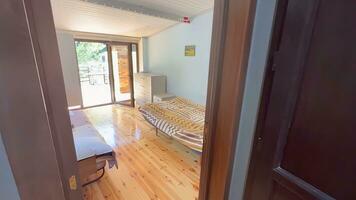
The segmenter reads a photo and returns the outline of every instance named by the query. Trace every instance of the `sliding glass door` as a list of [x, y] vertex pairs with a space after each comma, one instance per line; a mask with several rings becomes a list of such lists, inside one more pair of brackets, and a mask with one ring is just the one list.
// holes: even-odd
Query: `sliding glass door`
[[114, 92], [115, 94], [115, 101], [120, 104], [129, 106], [133, 106], [133, 65], [132, 61], [131, 48], [130, 44], [121, 44], [117, 45], [111, 45], [111, 51], [113, 67]]
[[110, 81], [110, 77], [108, 60], [108, 49], [106, 43], [96, 42], [83, 41], [77, 40], [75, 44], [79, 69], [80, 80], [82, 96], [83, 107], [87, 107], [94, 106], [111, 103], [112, 102]]
[[112, 43], [77, 40], [75, 42], [79, 70], [82, 95], [82, 107], [88, 107], [102, 105], [112, 103], [117, 103], [129, 106], [134, 106], [133, 92], [133, 73], [138, 72], [138, 63], [137, 44], [127, 43]]

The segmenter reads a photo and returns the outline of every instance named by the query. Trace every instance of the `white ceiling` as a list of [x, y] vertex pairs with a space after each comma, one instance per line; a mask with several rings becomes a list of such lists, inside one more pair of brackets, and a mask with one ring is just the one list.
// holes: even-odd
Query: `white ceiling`
[[139, 37], [149, 36], [175, 24], [184, 16], [193, 17], [213, 7], [213, 0], [89, 0], [85, 1], [79, 0], [51, 0], [55, 25], [57, 29], [75, 31], [98, 33]]
[[[200, 13], [205, 10], [212, 8], [213, 4], [213, 0], [116, 0], [114, 1], [121, 2], [126, 2], [132, 4], [159, 11], [163, 12], [170, 13], [180, 16], [190, 16], [188, 17], [194, 16]], [[102, 2], [102, 0], [95, 0], [98, 2]]]

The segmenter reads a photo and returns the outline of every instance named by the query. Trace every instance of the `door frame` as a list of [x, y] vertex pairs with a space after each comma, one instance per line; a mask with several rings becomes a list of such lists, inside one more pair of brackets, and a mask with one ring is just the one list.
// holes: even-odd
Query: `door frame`
[[256, 129], [253, 137], [253, 141], [250, 160], [250, 164], [248, 170], [246, 184], [244, 194], [244, 199], [251, 199], [252, 195], [251, 194], [253, 186], [254, 179], [256, 171], [256, 167], [258, 163], [260, 151], [259, 150], [260, 139], [263, 134], [263, 130], [267, 113], [267, 110], [271, 93], [273, 80], [275, 71], [273, 67], [275, 52], [278, 52], [283, 26], [284, 21], [288, 3], [288, 0], [278, 0], [276, 7], [274, 23], [273, 25], [271, 39], [271, 44], [268, 51], [268, 58], [265, 71], [265, 76], [261, 93], [261, 97], [259, 109], [257, 118]]
[[[248, 60], [256, 4], [256, 0], [215, 0], [214, 8], [212, 42], [210, 59], [206, 117], [205, 128], [205, 136], [202, 159], [202, 168], [201, 172], [199, 198], [200, 200], [211, 199], [228, 199], [230, 186], [231, 176], [239, 125]], [[63, 80], [58, 86], [56, 80], [46, 79], [48, 86], [43, 89], [44, 96], [49, 95], [45, 102], [54, 107], [53, 111], [60, 111], [67, 114], [54, 117], [51, 125], [57, 128], [64, 127], [70, 127], [69, 117], [64, 98], [65, 97]], [[36, 24], [37, 29], [48, 30], [48, 24], [40, 23], [45, 21], [49, 18], [52, 24], [50, 30], [52, 34], [40, 34], [37, 32], [32, 33], [42, 41], [41, 45], [45, 46], [46, 42], [51, 41], [52, 47], [57, 49], [53, 41], [54, 32], [53, 19], [50, 10], [49, 0], [46, 3], [46, 7], [43, 6], [43, 2], [39, 0], [25, 0], [25, 2], [31, 3], [32, 8], [38, 14], [45, 13], [50, 15], [50, 17], [37, 17], [32, 19]], [[62, 138], [62, 134], [59, 130], [52, 133], [56, 144], [55, 149], [59, 151], [61, 155], [57, 159], [59, 165], [69, 173], [77, 171], [77, 166], [67, 162], [65, 158], [75, 156], [75, 152], [69, 152], [61, 147], [67, 147], [74, 148], [73, 138]], [[77, 195], [79, 191], [68, 190], [67, 179], [63, 179], [64, 192], [68, 199], [80, 199]], [[44, 52], [40, 56], [44, 61], [52, 57]], [[43, 64], [44, 71], [49, 70], [53, 67], [47, 63]], [[62, 93], [56, 94], [55, 90], [50, 90], [58, 87], [61, 88]], [[59, 63], [59, 55], [58, 51], [53, 55]], [[60, 102], [51, 96], [61, 95]], [[16, 162], [12, 162], [11, 167], [15, 166], [19, 167]], [[60, 73], [61, 69], [57, 67], [57, 73]], [[24, 176], [19, 178], [27, 181]], [[13, 156], [9, 153], [9, 159]], [[9, 144], [4, 141], [5, 146]], [[106, 42], [101, 39], [100, 42]], [[56, 74], [54, 70], [52, 74]], [[61, 171], [62, 174], [66, 173]]]
[[214, 5], [213, 24], [213, 28], [210, 59], [208, 89], [205, 124], [205, 137], [203, 149], [199, 197], [200, 200], [213, 199], [229, 199], [230, 186], [239, 126], [247, 68], [251, 42], [253, 25], [256, 6], [256, 0], [215, 0]]
[[[120, 104], [120, 102], [116, 100], [116, 96], [114, 86], [114, 81], [113, 67], [112, 54], [111, 49], [112, 51], [112, 46], [119, 46], [117, 45], [127, 46], [128, 50], [128, 60], [129, 64], [130, 88], [131, 92], [130, 93], [131, 102], [130, 106], [133, 107], [135, 106], [134, 92], [133, 73], [132, 53], [132, 45], [138, 45], [137, 43], [119, 42], [111, 42], [107, 44], [110, 52], [109, 55], [109, 65], [111, 69], [111, 74], [110, 76], [112, 80], [112, 101], [114, 104], [118, 104], [123, 105], [125, 104]], [[139, 66], [137, 61], [136, 71], [137, 69], [138, 71]], [[138, 54], [136, 54], [136, 60], [138, 60]]]
[[[107, 49], [108, 58], [109, 76], [110, 93], [111, 97], [111, 102], [107, 103], [90, 106], [84, 106], [83, 104], [83, 100], [82, 91], [81, 94], [81, 104], [79, 109], [84, 109], [102, 106], [115, 104], [119, 104], [116, 100], [115, 95], [114, 80], [113, 71], [112, 54], [111, 50], [113, 45], [124, 45], [128, 46], [130, 78], [131, 100], [131, 107], [135, 106], [134, 94], [133, 79], [133, 75], [132, 54], [132, 45], [136, 45], [137, 49], [139, 44], [136, 42], [131, 42], [111, 41], [105, 40], [89, 39], [81, 38], [78, 37], [74, 38], [74, 45], [76, 57], [78, 68], [78, 77], [80, 85], [81, 90], [83, 88], [82, 87], [80, 79], [80, 75], [79, 66], [76, 49], [75, 44], [76, 41], [86, 42], [101, 43], [105, 44]], [[137, 62], [137, 72], [139, 71], [138, 54], [138, 50], [136, 50], [137, 52], [136, 58]]]

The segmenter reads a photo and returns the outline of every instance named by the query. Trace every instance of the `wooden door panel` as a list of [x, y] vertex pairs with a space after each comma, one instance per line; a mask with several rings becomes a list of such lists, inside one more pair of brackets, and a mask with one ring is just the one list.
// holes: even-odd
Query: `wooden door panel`
[[290, 128], [281, 166], [285, 169], [332, 196], [342, 199], [356, 199], [356, 195], [348, 196], [354, 189], [353, 181], [356, 176], [356, 158], [351, 152], [356, 152], [356, 147], [354, 138], [356, 127], [356, 112], [349, 112], [356, 101], [356, 57], [356, 44], [345, 38], [354, 38], [356, 34], [356, 23], [351, 18], [355, 19], [353, 12], [356, 8], [356, 3], [349, 3], [345, 1], [341, 3], [321, 1], [318, 11], [318, 19], [315, 24], [313, 37], [311, 41], [300, 91], [293, 122]]
[[339, 1], [323, 0], [288, 0], [279, 49], [274, 58], [275, 72], [264, 126], [261, 136], [260, 142], [256, 148], [258, 152], [256, 158], [256, 169], [249, 195], [249, 199], [282, 199], [290, 200], [299, 199], [356, 199], [355, 181], [356, 177], [356, 158], [354, 154], [356, 150], [356, 134], [356, 112], [353, 111], [356, 100], [356, 47], [355, 43], [356, 35], [356, 2], [344, 0]]
[[[271, 183], [282, 183], [274, 181], [272, 177], [276, 175], [273, 169], [277, 169], [280, 165], [280, 161], [283, 155], [283, 148], [289, 129], [289, 123], [292, 118], [293, 108], [291, 105], [295, 103], [295, 100], [299, 77], [291, 78], [283, 74], [301, 74], [301, 66], [306, 55], [305, 50], [308, 49], [308, 43], [312, 34], [311, 28], [314, 23], [318, 1], [316, 0], [301, 1], [297, 0], [290, 0], [288, 3], [280, 43], [279, 52], [275, 54], [274, 63], [277, 68], [274, 77], [265, 124], [261, 137], [262, 139], [258, 145], [259, 153], [256, 157], [257, 161], [256, 168], [256, 174], [250, 192], [249, 198], [255, 200], [272, 199], [279, 194], [271, 195], [271, 191], [278, 192], [281, 190], [274, 190], [275, 185]], [[296, 190], [297, 184], [288, 184], [283, 187]]]
[[118, 60], [119, 72], [120, 92], [121, 93], [129, 93], [131, 89], [130, 86], [130, 71], [128, 51], [128, 47], [126, 45], [124, 46], [119, 46], [122, 48], [117, 48], [118, 52], [116, 56], [117, 56]]
[[[314, 199], [331, 200], [335, 199], [331, 197], [327, 194], [312, 185], [299, 177], [284, 169], [280, 167], [276, 167], [278, 168], [273, 169], [272, 175], [272, 179], [273, 183], [282, 186], [289, 191], [290, 191], [290, 194], [294, 194], [294, 196], [298, 196], [298, 198], [305, 199]], [[272, 190], [272, 195], [276, 192]], [[286, 198], [286, 200], [289, 200], [289, 198]], [[275, 186], [274, 184], [273, 189]]]
[[292, 200], [302, 200], [301, 198], [297, 196], [293, 193], [281, 185], [277, 182], [274, 182], [273, 185], [273, 190], [271, 200], [287, 200], [285, 199]]

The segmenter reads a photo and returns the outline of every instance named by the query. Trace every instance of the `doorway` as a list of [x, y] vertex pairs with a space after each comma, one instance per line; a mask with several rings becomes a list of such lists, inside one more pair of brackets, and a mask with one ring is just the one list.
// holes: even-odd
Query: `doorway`
[[113, 78], [113, 83], [114, 87], [113, 92], [114, 92], [115, 102], [122, 105], [130, 106], [134, 107], [133, 88], [133, 73], [137, 71], [137, 62], [133, 62], [137, 60], [136, 48], [132, 48], [132, 46], [136, 47], [136, 44], [118, 44], [116, 45], [111, 45], [112, 64]]
[[111, 88], [109, 78], [109, 70], [108, 53], [108, 49], [106, 44], [101, 42], [96, 42], [76, 40], [75, 43], [79, 72], [79, 77], [81, 86], [82, 98], [82, 107], [87, 107], [100, 105], [107, 104], [112, 102], [111, 93]]
[[[13, 66], [22, 66], [26, 69], [31, 69], [36, 70], [36, 67], [25, 67], [34, 62], [24, 62], [27, 64], [18, 64], [29, 56], [27, 55], [19, 57], [15, 56], [9, 56], [9, 49], [16, 50], [13, 45], [13, 37], [24, 36], [17, 34], [12, 34], [18, 32], [15, 28], [33, 28], [33, 31], [27, 30], [20, 32], [31, 33], [31, 37], [26, 37], [24, 42], [22, 42], [20, 48], [23, 53], [23, 44], [27, 44], [30, 39], [35, 41], [31, 52], [30, 57], [34, 59], [34, 52], [45, 63], [39, 62], [38, 68], [46, 73], [35, 72], [26, 74], [24, 80], [31, 79], [30, 83], [37, 83], [32, 75], [44, 81], [40, 81], [44, 86], [42, 91], [44, 95], [34, 95], [33, 90], [28, 97], [39, 97], [46, 100], [45, 104], [48, 117], [45, 117], [48, 122], [40, 123], [31, 123], [38, 126], [34, 128], [22, 125], [24, 114], [30, 112], [22, 112], [22, 117], [15, 117], [9, 108], [15, 107], [17, 111], [20, 106], [24, 106], [23, 102], [16, 105], [19, 101], [12, 101], [11, 98], [16, 99], [20, 99], [27, 95], [29, 87], [17, 87], [25, 92], [13, 92], [13, 90], [3, 90], [6, 92], [11, 92], [11, 95], [1, 95], [2, 101], [10, 102], [6, 108], [6, 112], [3, 112], [6, 120], [16, 120], [16, 123], [4, 123], [6, 125], [2, 134], [8, 155], [12, 162], [15, 178], [23, 183], [19, 190], [21, 197], [36, 198], [47, 198], [53, 196], [53, 190], [59, 197], [63, 192], [59, 191], [62, 187], [69, 199], [80, 199], [74, 195], [79, 190], [68, 190], [67, 174], [76, 174], [76, 165], [74, 165], [74, 159], [69, 159], [68, 155], [74, 157], [74, 151], [69, 151], [73, 146], [72, 141], [67, 139], [62, 139], [63, 135], [70, 136], [70, 125], [65, 107], [66, 107], [63, 79], [60, 72], [60, 65], [58, 53], [55, 42], [55, 31], [52, 18], [51, 7], [48, 1], [26, 1], [26, 3], [22, 2], [15, 2], [10, 5], [14, 8], [16, 4], [20, 4], [27, 9], [9, 9], [8, 6], [0, 7], [2, 16], [17, 19], [21, 19], [34, 26], [22, 25], [24, 26], [13, 26], [13, 23], [4, 23], [6, 32], [2, 38], [4, 51], [6, 58], [1, 60]], [[217, 15], [214, 14], [214, 22], [213, 47], [219, 48], [213, 48], [211, 69], [209, 85], [209, 113], [226, 113], [224, 120], [211, 120], [220, 117], [214, 117], [214, 114], [210, 114], [208, 126], [208, 134], [215, 137], [209, 137], [204, 146], [205, 156], [203, 167], [207, 167], [203, 170], [202, 177], [206, 181], [202, 183], [200, 199], [205, 199], [208, 195], [211, 199], [217, 196], [226, 196], [227, 190], [220, 192], [224, 188], [225, 184], [218, 184], [227, 182], [228, 173], [226, 169], [230, 163], [226, 163], [234, 146], [229, 144], [232, 143], [229, 136], [236, 132], [231, 129], [220, 129], [222, 122], [229, 125], [231, 120], [236, 122], [233, 115], [231, 118], [232, 109], [230, 105], [234, 108], [238, 107], [231, 98], [237, 97], [236, 93], [241, 93], [239, 89], [232, 88], [231, 85], [238, 85], [227, 81], [220, 84], [222, 80], [235, 80], [239, 83], [243, 78], [244, 70], [240, 73], [232, 73], [234, 69], [239, 69], [246, 57], [242, 56], [248, 49], [246, 43], [240, 42], [230, 42], [230, 49], [220, 48], [224, 46], [222, 41], [226, 34], [230, 39], [230, 34], [238, 36], [237, 41], [243, 41], [247, 34], [248, 20], [249, 12], [243, 12], [252, 7], [250, 2], [236, 1], [231, 3], [231, 9], [225, 9], [229, 2], [228, 1], [216, 1], [216, 11]], [[48, 158], [57, 158], [61, 177], [62, 186], [54, 187], [50, 190], [43, 190], [43, 185], [44, 181], [38, 181], [44, 173], [30, 173], [33, 177], [25, 176], [21, 172], [21, 159], [16, 159], [16, 155], [20, 155], [21, 153], [25, 153], [35, 155], [43, 160], [48, 160]], [[25, 133], [31, 131], [35, 134], [39, 134], [38, 127], [45, 124], [50, 124], [55, 131], [46, 131], [52, 135], [45, 134], [52, 137], [54, 142], [43, 143], [52, 145], [51, 149], [55, 149], [58, 157], [53, 153], [47, 150], [45, 156], [39, 157], [41, 151], [36, 152], [37, 148], [25, 148], [45, 137], [31, 137], [27, 138], [26, 145], [20, 145], [23, 141], [19, 134], [12, 134], [9, 131], [14, 124], [18, 128], [22, 129], [27, 127], [26, 131], [16, 131], [19, 133]], [[16, 82], [12, 83], [11, 81], [16, 80], [10, 76], [12, 72], [18, 73], [18, 67], [4, 68], [2, 70], [1, 86], [17, 86]], [[51, 187], [58, 177], [53, 173], [49, 173], [45, 178]], [[235, 17], [234, 13], [241, 13], [240, 20], [225, 19], [228, 17]], [[26, 169], [28, 170], [30, 166], [38, 170], [35, 162], [28, 162]], [[31, 108], [36, 109], [31, 113], [38, 113], [37, 107], [25, 105], [24, 110]], [[223, 58], [228, 60], [227, 64], [221, 65], [219, 61]], [[216, 85], [221, 85], [226, 91], [220, 91]], [[57, 166], [55, 162], [50, 162], [53, 169]], [[224, 112], [226, 108], [229, 104], [230, 108], [229, 112]], [[227, 95], [213, 95], [222, 92]], [[63, 131], [63, 127], [67, 127], [68, 131]], [[209, 134], [217, 129], [216, 134]], [[15, 61], [13, 65], [7, 60]], [[27, 191], [41, 191], [36, 193]], [[24, 13], [18, 16], [19, 11]], [[229, 59], [232, 54], [234, 59]], [[230, 78], [235, 75], [238, 78]], [[219, 158], [218, 162], [212, 162]], [[229, 23], [218, 23], [227, 21]], [[17, 55], [15, 51], [12, 55]], [[215, 194], [212, 198], [210, 194]], [[220, 98], [220, 96], [225, 97], [229, 98]], [[242, 24], [246, 25], [241, 28]]]
[[138, 73], [138, 63], [137, 44], [131, 43], [116, 43], [101, 41], [94, 41], [77, 39], [75, 41], [75, 45], [77, 57], [80, 83], [82, 95], [82, 108], [118, 103], [127, 106], [134, 106], [133, 73]]

